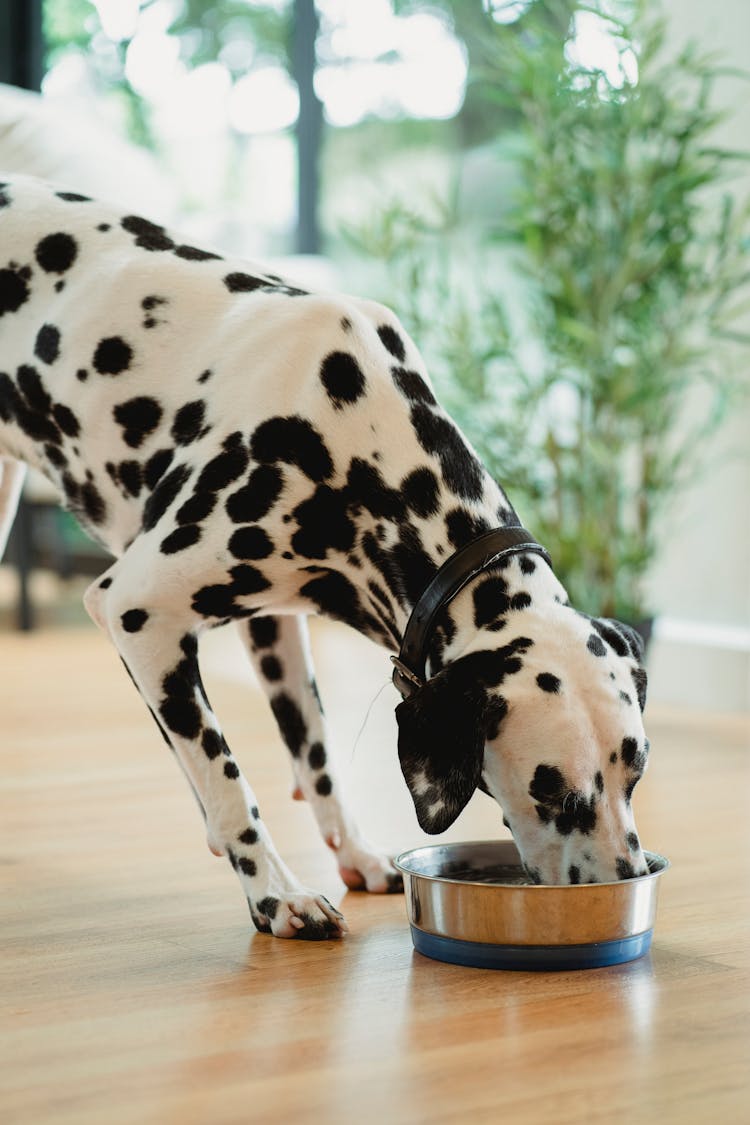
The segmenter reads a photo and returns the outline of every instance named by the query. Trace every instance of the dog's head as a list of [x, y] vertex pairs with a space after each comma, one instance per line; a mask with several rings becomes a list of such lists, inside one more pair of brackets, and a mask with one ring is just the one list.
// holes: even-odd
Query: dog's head
[[632, 629], [612, 620], [589, 618], [561, 605], [542, 627], [524, 632], [495, 647], [485, 647], [491, 634], [478, 634], [476, 646], [442, 670], [397, 707], [400, 761], [422, 829], [433, 834], [449, 828], [479, 786], [499, 802], [531, 879], [543, 883], [605, 882], [645, 874], [648, 868], [637, 836], [630, 800], [634, 786], [646, 767], [648, 748], [642, 721], [646, 684], [640, 639]]

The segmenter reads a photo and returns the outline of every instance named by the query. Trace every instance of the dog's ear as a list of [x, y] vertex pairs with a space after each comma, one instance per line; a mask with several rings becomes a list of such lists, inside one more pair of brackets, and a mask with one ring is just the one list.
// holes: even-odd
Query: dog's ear
[[642, 712], [645, 708], [647, 688], [647, 673], [644, 666], [645, 650], [643, 637], [636, 629], [631, 626], [614, 619], [600, 618], [595, 621], [595, 626], [600, 634], [615, 650], [619, 655], [628, 656], [635, 660], [636, 666], [631, 672], [638, 699], [639, 707]]
[[400, 765], [412, 797], [420, 826], [427, 834], [441, 833], [452, 824], [468, 802], [481, 780], [485, 743], [489, 731], [494, 737], [507, 705], [501, 698], [489, 699], [483, 685], [464, 676], [460, 659], [442, 671], [395, 709], [399, 728], [398, 745]]
[[636, 659], [639, 664], [643, 663], [645, 652], [643, 636], [633, 627], [618, 620], [612, 619], [604, 619], [606, 624], [618, 631], [624, 638], [634, 659]]

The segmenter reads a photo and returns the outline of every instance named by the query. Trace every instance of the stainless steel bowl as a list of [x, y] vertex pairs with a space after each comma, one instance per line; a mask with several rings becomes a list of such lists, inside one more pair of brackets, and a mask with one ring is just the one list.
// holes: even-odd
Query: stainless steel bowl
[[599, 967], [630, 961], [646, 953], [650, 947], [656, 911], [659, 878], [669, 866], [667, 858], [645, 851], [650, 874], [618, 882], [574, 885], [527, 885], [518, 850], [512, 841], [484, 841], [423, 846], [403, 853], [394, 861], [404, 878], [407, 909], [415, 949], [437, 960], [478, 967], [546, 970]]

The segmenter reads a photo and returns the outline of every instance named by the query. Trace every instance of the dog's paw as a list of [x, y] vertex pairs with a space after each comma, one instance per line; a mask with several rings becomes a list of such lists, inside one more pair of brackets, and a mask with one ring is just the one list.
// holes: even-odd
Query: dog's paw
[[269, 933], [281, 938], [296, 938], [315, 941], [341, 938], [348, 930], [344, 917], [324, 896], [311, 892], [301, 891], [279, 897], [270, 895], [256, 901], [248, 900], [251, 916], [256, 927], [260, 932]]
[[342, 844], [336, 836], [325, 840], [337, 856], [340, 877], [349, 889], [384, 894], [399, 893], [403, 891], [403, 880], [401, 875], [395, 868], [390, 858], [361, 842], [357, 844]]

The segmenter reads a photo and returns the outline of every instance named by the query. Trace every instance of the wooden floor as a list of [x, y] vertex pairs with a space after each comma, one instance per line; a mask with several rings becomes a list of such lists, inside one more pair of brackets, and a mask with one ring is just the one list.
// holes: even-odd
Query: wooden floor
[[[289, 801], [290, 769], [278, 747], [270, 714], [230, 637], [211, 636], [205, 650], [206, 685], [281, 851], [303, 879], [342, 906], [352, 931], [342, 943], [290, 943], [255, 934], [229, 864], [212, 858], [205, 845], [200, 817], [173, 761], [104, 639], [91, 628], [0, 635], [0, 706], [3, 734], [0, 812], [0, 1118], [4, 1125], [219, 1125], [278, 1122], [377, 1122], [660, 1123], [741, 1125], [750, 1119], [750, 719], [652, 712], [652, 765], [634, 800], [645, 846], [669, 855], [674, 866], [663, 880], [655, 942], [650, 956], [628, 966], [576, 973], [531, 974], [470, 970], [431, 962], [412, 951], [402, 898], [345, 894], [329, 853], [318, 843], [308, 807]], [[386, 656], [355, 636], [326, 626], [315, 633], [321, 683], [340, 759], [368, 833], [394, 851], [421, 841], [395, 754], [392, 688], [380, 694], [353, 752], [365, 711], [388, 675]], [[478, 794], [451, 833], [455, 839], [503, 834], [497, 807]]]

